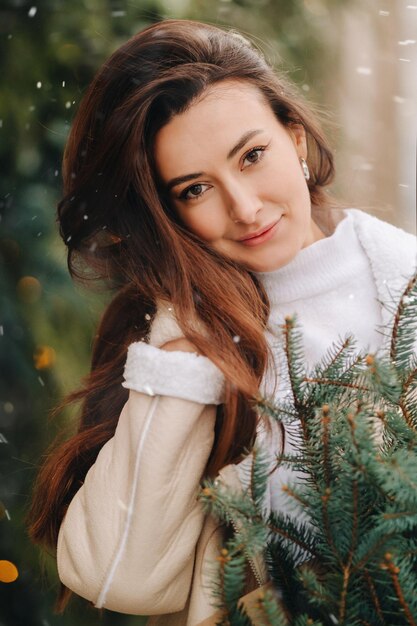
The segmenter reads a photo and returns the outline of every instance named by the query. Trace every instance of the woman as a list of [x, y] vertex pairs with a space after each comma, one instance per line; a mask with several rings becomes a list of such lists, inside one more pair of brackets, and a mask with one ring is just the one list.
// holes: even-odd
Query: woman
[[[339, 336], [352, 332], [360, 344], [374, 350], [383, 347], [383, 335], [374, 329], [391, 323], [388, 311], [379, 304], [400, 291], [415, 268], [415, 238], [358, 210], [339, 210], [326, 189], [334, 174], [333, 155], [315, 116], [290, 84], [275, 74], [262, 57], [242, 36], [197, 22], [168, 20], [143, 30], [114, 53], [97, 74], [81, 104], [66, 147], [63, 170], [65, 194], [58, 207], [61, 234], [68, 247], [70, 273], [79, 279], [92, 273], [116, 292], [103, 316], [94, 345], [91, 373], [82, 390], [71, 395], [69, 400], [84, 400], [78, 434], [51, 452], [39, 476], [30, 516], [32, 540], [57, 548], [58, 572], [64, 585], [98, 606], [133, 614], [160, 615], [150, 623], [186, 625], [214, 624], [216, 607], [206, 574], [217, 555], [226, 530], [203, 512], [197, 497], [202, 478], [213, 477], [241, 490], [255, 437], [271, 450], [271, 459], [288, 441], [258, 418], [254, 400], [260, 393], [285, 394], [285, 369], [276, 336], [284, 315], [297, 312], [304, 336], [307, 362], [314, 363]], [[261, 554], [248, 572], [247, 593], [267, 582]], [[284, 507], [277, 485], [286, 478], [278, 467], [271, 479], [271, 499], [264, 506]]]

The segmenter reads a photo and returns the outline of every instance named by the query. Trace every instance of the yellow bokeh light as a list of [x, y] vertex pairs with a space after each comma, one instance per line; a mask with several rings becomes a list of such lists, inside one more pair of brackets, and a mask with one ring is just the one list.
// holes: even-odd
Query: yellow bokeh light
[[40, 281], [36, 278], [32, 276], [24, 276], [18, 281], [17, 286], [17, 291], [20, 298], [25, 302], [29, 303], [34, 302], [38, 300], [41, 294], [42, 289]]
[[6, 583], [10, 583], [15, 581], [18, 577], [18, 571], [16, 566], [11, 562], [7, 560], [0, 560], [0, 582]]
[[46, 345], [38, 346], [33, 356], [35, 368], [38, 369], [46, 369], [50, 367], [54, 364], [56, 359], [56, 355], [55, 350], [51, 347]]

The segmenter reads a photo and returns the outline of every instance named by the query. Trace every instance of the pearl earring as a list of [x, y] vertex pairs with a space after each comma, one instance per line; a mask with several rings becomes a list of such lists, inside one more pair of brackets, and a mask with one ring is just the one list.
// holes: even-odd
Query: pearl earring
[[310, 173], [306, 160], [302, 157], [299, 158], [302, 167], [305, 178], [308, 181], [310, 178]]

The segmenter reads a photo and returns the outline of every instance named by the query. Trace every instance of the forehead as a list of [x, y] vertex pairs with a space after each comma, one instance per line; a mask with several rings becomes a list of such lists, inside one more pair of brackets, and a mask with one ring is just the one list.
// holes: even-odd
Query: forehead
[[186, 111], [173, 117], [157, 134], [155, 140], [155, 160], [159, 171], [163, 178], [177, 174], [180, 167], [189, 168], [195, 164], [204, 167], [210, 157], [217, 153], [225, 155], [244, 132], [256, 128], [263, 128], [280, 125], [273, 112], [271, 107], [260, 90], [249, 82], [226, 80], [209, 87]]

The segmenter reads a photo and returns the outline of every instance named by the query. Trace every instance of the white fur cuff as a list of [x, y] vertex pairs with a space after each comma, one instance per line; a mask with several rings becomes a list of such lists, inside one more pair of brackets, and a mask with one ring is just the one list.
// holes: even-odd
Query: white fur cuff
[[214, 363], [204, 356], [189, 352], [177, 351], [167, 351], [153, 346], [142, 341], [131, 343], [128, 349], [127, 358], [124, 371], [123, 387], [150, 395], [163, 395], [176, 397], [204, 404], [221, 404], [224, 400], [224, 385], [225, 379], [223, 374]]

